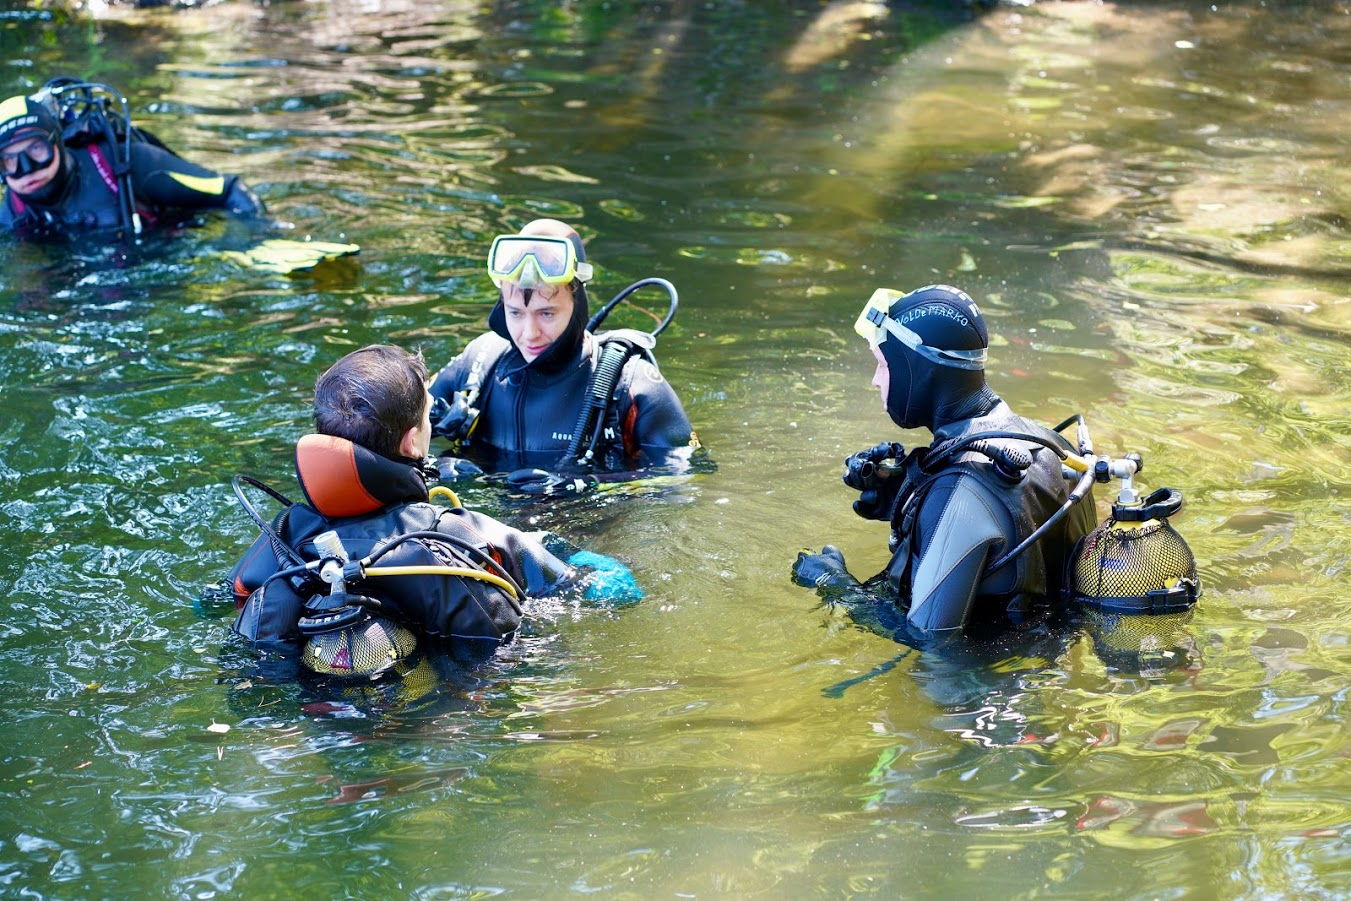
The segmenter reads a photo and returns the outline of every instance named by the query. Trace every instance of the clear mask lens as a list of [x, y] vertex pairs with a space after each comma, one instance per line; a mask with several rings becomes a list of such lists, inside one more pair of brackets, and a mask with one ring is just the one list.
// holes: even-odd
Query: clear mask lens
[[[49, 165], [54, 157], [55, 147], [50, 137], [43, 135], [16, 142], [0, 152], [0, 165], [6, 175], [26, 174]], [[18, 149], [12, 149], [17, 145], [23, 145]]]

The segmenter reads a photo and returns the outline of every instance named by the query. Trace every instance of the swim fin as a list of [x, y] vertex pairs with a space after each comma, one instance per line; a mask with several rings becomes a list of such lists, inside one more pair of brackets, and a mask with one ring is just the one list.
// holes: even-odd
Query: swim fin
[[358, 253], [360, 249], [359, 245], [316, 241], [294, 241], [282, 239], [270, 239], [244, 251], [222, 251], [221, 256], [243, 267], [272, 273], [285, 274], [309, 271], [323, 262]]

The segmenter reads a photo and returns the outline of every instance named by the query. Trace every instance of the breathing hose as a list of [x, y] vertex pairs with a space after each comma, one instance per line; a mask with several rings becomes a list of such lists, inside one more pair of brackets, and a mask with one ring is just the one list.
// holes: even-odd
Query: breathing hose
[[667, 313], [654, 330], [650, 334], [655, 338], [672, 322], [678, 307], [678, 294], [673, 284], [667, 280], [657, 277], [650, 277], [637, 281], [624, 289], [600, 309], [588, 322], [587, 331], [594, 332], [607, 317], [613, 308], [641, 288], [654, 285], [663, 288], [668, 294], [670, 301]]

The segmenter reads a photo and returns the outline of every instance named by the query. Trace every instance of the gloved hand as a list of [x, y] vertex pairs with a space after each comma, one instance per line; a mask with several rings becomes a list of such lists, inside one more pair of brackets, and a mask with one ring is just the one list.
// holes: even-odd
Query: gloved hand
[[430, 416], [433, 436], [460, 440], [467, 434], [478, 415], [478, 411], [470, 406], [463, 392], [456, 392], [449, 401], [443, 397], [433, 398]]
[[616, 604], [641, 600], [645, 596], [628, 567], [613, 558], [591, 551], [577, 551], [566, 560], [570, 566], [588, 568], [584, 597], [589, 600], [598, 600]]
[[484, 474], [482, 468], [468, 460], [448, 455], [436, 457], [435, 462], [440, 481], [449, 482]]
[[884, 442], [867, 449], [862, 450], [846, 458], [843, 480], [846, 485], [856, 490], [863, 491], [876, 487], [879, 483], [887, 478], [887, 473], [876, 465], [887, 459], [900, 459], [905, 453], [903, 445], [897, 442]]
[[904, 446], [896, 442], [888, 442], [857, 452], [846, 459], [843, 480], [846, 485], [861, 492], [860, 498], [853, 504], [854, 513], [866, 519], [884, 520], [889, 519], [896, 495], [903, 482], [897, 469], [880, 465], [884, 460], [901, 458], [904, 454]]
[[595, 477], [588, 474], [584, 475], [568, 476], [539, 469], [527, 468], [514, 471], [507, 476], [507, 483], [511, 489], [529, 494], [550, 496], [564, 494], [581, 494], [597, 486], [599, 482]]
[[830, 584], [844, 577], [850, 582], [856, 582], [853, 576], [848, 572], [843, 554], [840, 549], [832, 545], [825, 545], [820, 553], [800, 552], [793, 567], [793, 579], [795, 583], [807, 587], [819, 587]]

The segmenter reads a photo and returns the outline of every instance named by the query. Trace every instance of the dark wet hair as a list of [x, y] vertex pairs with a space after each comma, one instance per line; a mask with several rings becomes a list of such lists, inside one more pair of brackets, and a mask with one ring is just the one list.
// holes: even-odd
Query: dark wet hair
[[387, 458], [400, 459], [400, 444], [405, 433], [421, 424], [427, 397], [428, 370], [420, 352], [413, 354], [393, 345], [371, 345], [348, 354], [331, 366], [316, 382], [313, 413], [316, 430], [321, 434], [345, 438]]

